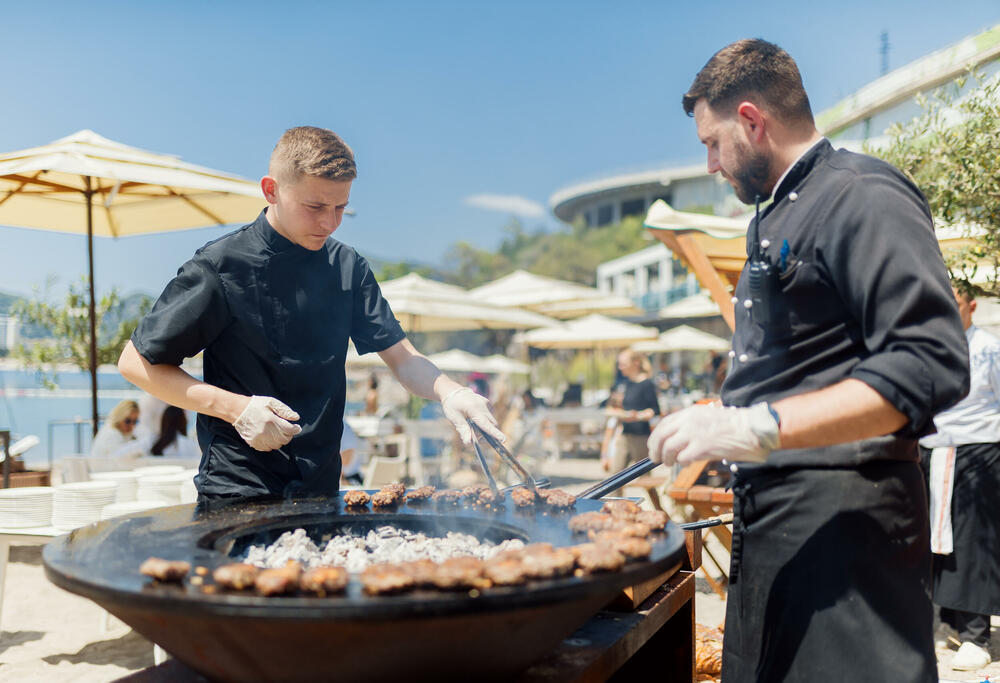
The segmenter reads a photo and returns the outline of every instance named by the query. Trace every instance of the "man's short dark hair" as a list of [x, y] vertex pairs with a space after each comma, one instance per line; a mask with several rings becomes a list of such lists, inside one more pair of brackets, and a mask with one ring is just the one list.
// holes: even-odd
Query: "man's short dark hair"
[[797, 65], [789, 54], [775, 44], [759, 39], [744, 39], [726, 46], [713, 55], [699, 72], [682, 100], [684, 111], [691, 117], [698, 100], [704, 100], [714, 111], [719, 112], [742, 101], [750, 101], [788, 123], [813, 124], [813, 116]]

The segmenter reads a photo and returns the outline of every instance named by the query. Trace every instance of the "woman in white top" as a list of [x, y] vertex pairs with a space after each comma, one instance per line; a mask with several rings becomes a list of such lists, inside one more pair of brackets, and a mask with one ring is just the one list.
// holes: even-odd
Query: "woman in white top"
[[160, 437], [148, 448], [152, 456], [166, 456], [178, 458], [201, 458], [201, 450], [193, 440], [187, 437], [187, 420], [185, 412], [180, 408], [173, 406], [167, 406], [163, 412], [160, 425]]
[[112, 458], [142, 455], [143, 450], [142, 445], [136, 438], [133, 432], [139, 416], [138, 404], [132, 400], [123, 400], [112, 409], [105, 422], [93, 439], [91, 456], [101, 458]]

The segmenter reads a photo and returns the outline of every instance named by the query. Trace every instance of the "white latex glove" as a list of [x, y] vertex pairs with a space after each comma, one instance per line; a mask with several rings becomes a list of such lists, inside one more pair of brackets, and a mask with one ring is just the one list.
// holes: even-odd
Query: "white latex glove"
[[298, 420], [300, 415], [280, 401], [272, 397], [260, 396], [252, 396], [247, 406], [232, 425], [247, 444], [259, 451], [270, 451], [286, 445], [296, 435], [302, 431], [299, 425], [292, 424], [289, 420]]
[[471, 445], [473, 440], [473, 431], [468, 422], [472, 421], [486, 433], [503, 442], [506, 438], [499, 428], [498, 424], [490, 409], [488, 399], [477, 394], [467, 387], [463, 387], [453, 391], [442, 399], [442, 406], [444, 415], [453, 425], [457, 431], [463, 443], [467, 446]]
[[675, 462], [685, 465], [701, 460], [719, 460], [763, 462], [771, 451], [780, 448], [779, 426], [766, 403], [759, 403], [746, 408], [726, 407], [718, 404], [693, 406], [668, 416], [659, 423], [648, 438], [649, 459], [669, 466]]

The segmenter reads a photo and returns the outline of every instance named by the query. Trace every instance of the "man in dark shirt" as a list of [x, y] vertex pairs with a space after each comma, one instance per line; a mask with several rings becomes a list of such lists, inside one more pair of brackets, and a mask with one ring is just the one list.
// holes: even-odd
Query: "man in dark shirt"
[[[444, 412], [467, 444], [472, 440], [470, 420], [502, 440], [486, 399], [446, 377], [408, 342], [364, 259], [351, 248], [331, 238], [342, 219], [356, 171], [352, 150], [333, 132], [308, 126], [287, 130], [275, 148], [261, 186], [269, 207], [254, 222], [201, 248], [166, 287], [150, 313], [141, 322], [120, 357], [119, 368], [128, 381], [171, 404], [198, 412], [198, 435], [203, 454], [196, 482], [201, 497], [210, 498], [272, 494], [329, 495], [338, 492], [341, 466], [339, 454], [345, 398], [345, 361], [349, 337], [360, 353], [377, 352], [407, 389], [425, 398], [441, 400]], [[204, 350], [204, 382], [199, 382], [178, 367], [182, 361]]]
[[797, 67], [785, 51], [763, 40], [743, 40], [720, 50], [699, 73], [682, 101], [708, 151], [708, 170], [726, 177], [744, 203], [772, 200], [748, 229], [748, 260], [735, 291], [736, 319], [731, 371], [722, 388], [722, 405], [695, 406], [664, 419], [650, 437], [651, 458], [667, 463], [725, 459], [732, 462], [735, 518], [723, 667], [726, 681], [937, 681], [928, 582], [930, 564], [927, 511], [915, 440], [933, 430], [932, 415], [960, 399], [968, 390], [969, 375], [966, 344], [927, 206], [919, 190], [897, 170], [876, 159], [835, 149], [817, 132]]

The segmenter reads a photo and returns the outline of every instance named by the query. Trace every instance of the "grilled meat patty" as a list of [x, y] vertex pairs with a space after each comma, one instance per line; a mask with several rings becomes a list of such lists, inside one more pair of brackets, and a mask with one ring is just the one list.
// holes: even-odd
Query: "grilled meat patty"
[[415, 580], [409, 571], [399, 564], [383, 563], [367, 567], [359, 577], [365, 592], [372, 595], [379, 595], [396, 593], [408, 590], [415, 586]]
[[652, 551], [652, 545], [647, 539], [623, 534], [621, 532], [612, 530], [592, 533], [591, 537], [593, 541], [599, 545], [609, 545], [628, 559], [640, 559], [648, 557]]
[[255, 580], [255, 587], [261, 595], [267, 596], [288, 594], [296, 591], [299, 587], [299, 583], [302, 572], [300, 563], [290, 560], [285, 567], [261, 570]]
[[516, 488], [511, 491], [511, 499], [516, 506], [523, 508], [534, 506], [538, 499], [536, 493], [529, 488], [521, 486]]
[[343, 497], [344, 505], [348, 507], [358, 507], [367, 506], [371, 499], [370, 495], [364, 491], [360, 490], [351, 490], [344, 492]]
[[576, 564], [584, 573], [592, 573], [614, 571], [620, 570], [625, 565], [625, 557], [613, 547], [604, 544], [588, 543], [571, 547], [576, 559]]
[[488, 583], [483, 579], [484, 561], [473, 557], [455, 557], [446, 560], [438, 565], [434, 577], [434, 585], [439, 588], [446, 589], [455, 589], [485, 587]]
[[260, 570], [257, 566], [244, 563], [231, 563], [219, 567], [214, 570], [212, 575], [215, 583], [227, 588], [237, 590], [244, 590], [253, 587], [257, 576]]
[[342, 567], [316, 567], [305, 572], [301, 577], [300, 586], [303, 591], [314, 593], [321, 595], [339, 593], [345, 590], [349, 579], [348, 572]]
[[408, 503], [420, 503], [428, 501], [432, 497], [436, 490], [434, 486], [430, 486], [428, 485], [413, 489], [407, 492], [406, 499]]
[[140, 573], [162, 582], [180, 582], [188, 573], [191, 567], [190, 563], [183, 561], [171, 561], [155, 557], [151, 557], [142, 563], [139, 569]]
[[550, 489], [552, 490], [539, 489], [538, 494], [546, 503], [549, 506], [556, 509], [568, 509], [574, 507], [576, 503], [576, 497], [559, 489]]

